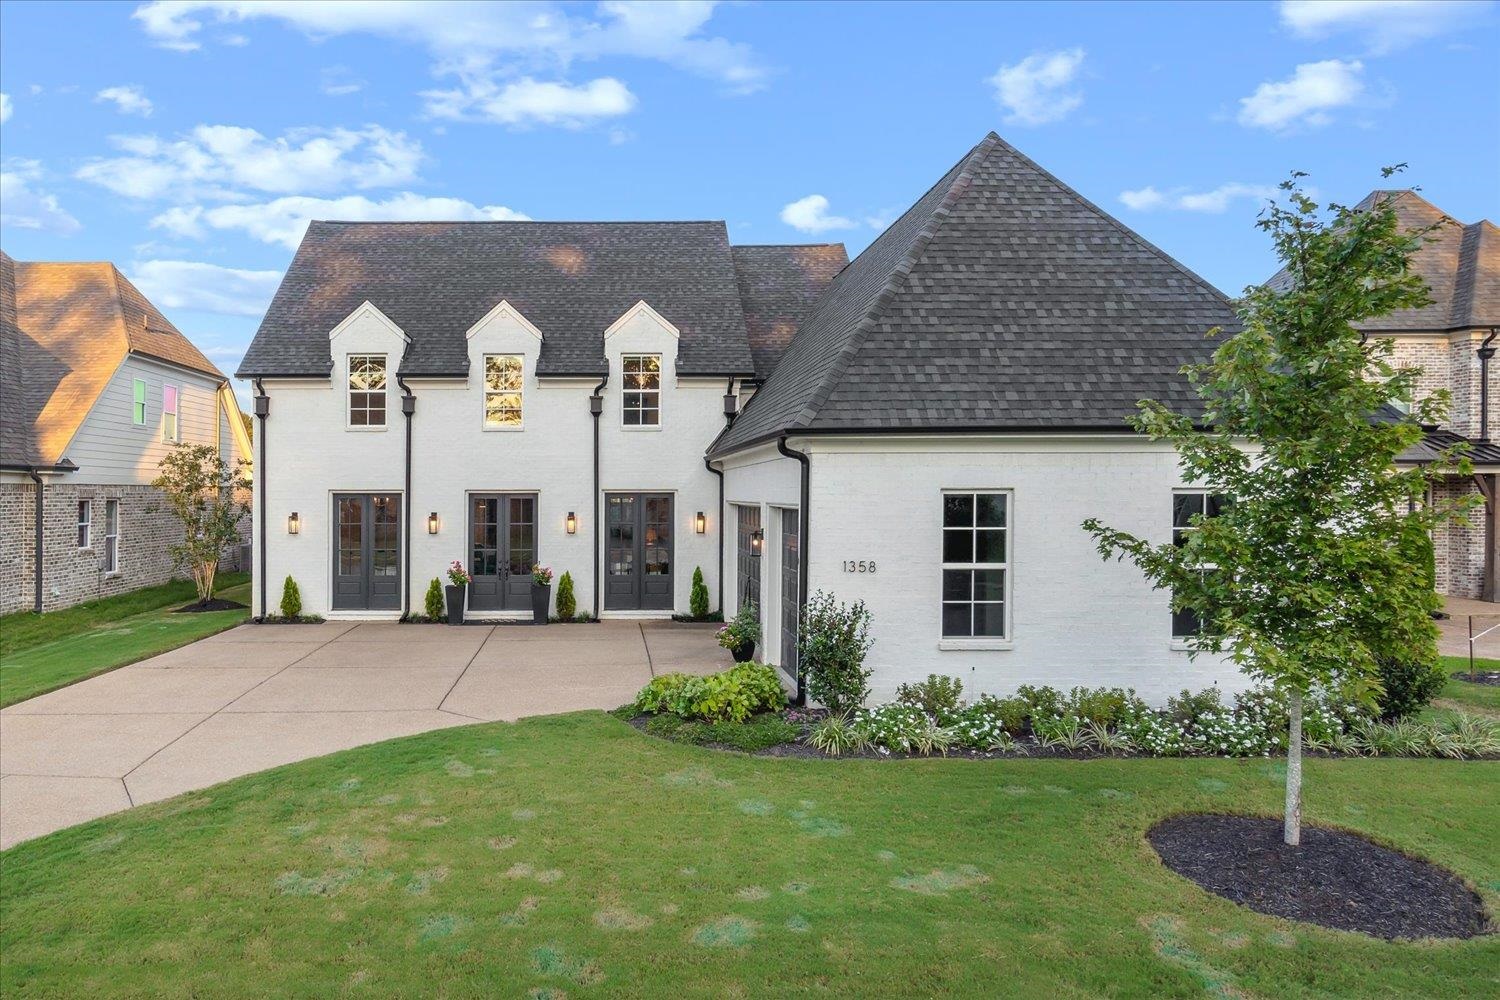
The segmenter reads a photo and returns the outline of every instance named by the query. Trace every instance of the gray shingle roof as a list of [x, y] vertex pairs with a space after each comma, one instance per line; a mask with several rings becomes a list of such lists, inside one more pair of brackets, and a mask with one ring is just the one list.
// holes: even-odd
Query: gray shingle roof
[[237, 373], [242, 377], [285, 375], [327, 376], [332, 367], [327, 333], [368, 299], [411, 338], [411, 348], [400, 370], [409, 375], [463, 375], [468, 367], [465, 332], [504, 299], [543, 332], [539, 375], [604, 373], [603, 333], [638, 301], [644, 300], [681, 331], [677, 369], [682, 374], [751, 375], [754, 371], [726, 229], [723, 222], [570, 223], [496, 222], [370, 223], [313, 222], [309, 228]]
[[789, 431], [1006, 429], [1124, 429], [1140, 398], [1156, 398], [1189, 415], [1199, 412], [1199, 402], [1179, 368], [1209, 359], [1214, 343], [1205, 337], [1213, 327], [1239, 328], [1229, 299], [991, 133], [839, 275], [808, 315], [776, 371], [711, 450], [716, 455]]
[[786, 350], [807, 312], [848, 261], [843, 244], [815, 244], [811, 245], [742, 245], [731, 248], [757, 379], [766, 379]]

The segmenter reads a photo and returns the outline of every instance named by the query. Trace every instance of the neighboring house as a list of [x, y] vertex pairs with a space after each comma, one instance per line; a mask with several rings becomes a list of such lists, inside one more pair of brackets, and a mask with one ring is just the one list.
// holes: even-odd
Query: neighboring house
[[49, 610], [162, 582], [175, 575], [168, 547], [181, 538], [180, 525], [151, 486], [161, 458], [178, 442], [212, 444], [232, 460], [250, 460], [250, 440], [226, 377], [109, 263], [23, 262], [0, 253], [0, 580], [0, 611]]
[[1402, 310], [1360, 325], [1361, 332], [1393, 341], [1395, 363], [1420, 367], [1419, 398], [1445, 388], [1452, 397], [1447, 421], [1429, 431], [1426, 442], [1401, 458], [1403, 465], [1431, 462], [1436, 451], [1466, 440], [1475, 472], [1471, 477], [1447, 477], [1434, 489], [1451, 497], [1478, 493], [1486, 504], [1471, 514], [1468, 525], [1453, 523], [1434, 532], [1437, 590], [1446, 595], [1500, 601], [1500, 524], [1500, 365], [1493, 361], [1500, 337], [1500, 229], [1486, 219], [1469, 225], [1458, 223], [1412, 190], [1374, 191], [1358, 207], [1367, 208], [1389, 199], [1404, 230], [1434, 228], [1412, 260], [1412, 268], [1429, 286], [1432, 303], [1418, 309]]
[[1210, 357], [1209, 329], [1237, 324], [1227, 298], [991, 133], [851, 264], [839, 246], [730, 247], [723, 223], [312, 223], [238, 374], [256, 381], [259, 610], [274, 606], [284, 576], [296, 578], [308, 613], [391, 619], [420, 605], [428, 581], [457, 559], [475, 573], [468, 613], [493, 618], [525, 616], [533, 561], [573, 573], [580, 607], [613, 618], [686, 612], [692, 568], [701, 566], [727, 615], [749, 602], [765, 625], [760, 657], [794, 672], [797, 607], [819, 589], [872, 610], [875, 694], [931, 672], [960, 676], [972, 692], [1034, 683], [1132, 686], [1157, 701], [1182, 688], [1244, 683], [1224, 658], [1187, 655], [1195, 624], [1130, 566], [1101, 560], [1080, 522], [1090, 516], [1165, 542], [1218, 502], [1183, 480], [1172, 448], [1139, 437], [1125, 422], [1145, 396], [1191, 411], [1198, 405], [1179, 368]]

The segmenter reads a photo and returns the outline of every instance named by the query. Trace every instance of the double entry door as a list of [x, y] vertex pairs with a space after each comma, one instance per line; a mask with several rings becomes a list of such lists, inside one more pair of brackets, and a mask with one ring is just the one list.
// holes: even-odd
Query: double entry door
[[674, 608], [673, 495], [665, 493], [609, 493], [605, 495], [606, 553], [605, 598], [604, 607], [608, 610], [669, 610]]
[[470, 552], [469, 569], [473, 579], [468, 596], [468, 609], [473, 610], [525, 610], [531, 607], [531, 569], [537, 562], [537, 497], [533, 494], [473, 494], [470, 498]]
[[332, 608], [338, 610], [396, 610], [401, 606], [401, 497], [396, 494], [334, 494], [335, 530], [333, 543], [334, 581]]

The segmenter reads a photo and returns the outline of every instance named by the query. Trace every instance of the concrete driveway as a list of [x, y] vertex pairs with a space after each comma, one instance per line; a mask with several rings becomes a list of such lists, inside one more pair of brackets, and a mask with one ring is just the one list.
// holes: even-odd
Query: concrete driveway
[[715, 643], [713, 626], [618, 621], [587, 625], [460, 627], [337, 622], [298, 626], [247, 625], [0, 711], [0, 848], [108, 813], [214, 784], [237, 776], [368, 743], [456, 725], [624, 704], [655, 674], [674, 671], [709, 673], [731, 665], [731, 657]]

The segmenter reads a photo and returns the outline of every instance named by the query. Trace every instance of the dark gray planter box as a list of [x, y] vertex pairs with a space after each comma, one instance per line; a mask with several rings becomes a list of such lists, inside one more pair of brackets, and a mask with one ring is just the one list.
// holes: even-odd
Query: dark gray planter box
[[448, 618], [448, 625], [464, 625], [464, 614], [466, 585], [449, 585], [444, 588], [445, 592]]
[[534, 624], [543, 625], [547, 624], [552, 588], [550, 584], [542, 586], [533, 583], [531, 593]]

